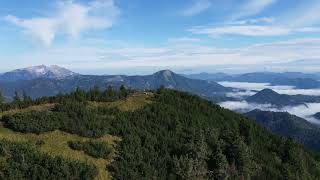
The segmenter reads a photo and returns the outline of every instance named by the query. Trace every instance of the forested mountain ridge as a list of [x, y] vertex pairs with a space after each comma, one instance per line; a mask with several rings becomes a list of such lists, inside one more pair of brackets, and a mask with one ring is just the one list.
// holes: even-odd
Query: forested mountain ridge
[[319, 103], [320, 101], [320, 97], [318, 96], [298, 95], [292, 95], [280, 94], [270, 89], [264, 89], [253, 95], [248, 97], [246, 100], [248, 102], [260, 104], [270, 104], [279, 107], [289, 106], [306, 105], [306, 103]]
[[320, 125], [311, 123], [306, 120], [286, 112], [275, 112], [256, 110], [243, 114], [246, 116], [255, 120], [259, 123], [276, 134], [295, 139], [298, 142], [308, 147], [316, 150], [320, 150]]
[[320, 120], [320, 111], [318, 114], [317, 112], [314, 116], [314, 118], [317, 118], [315, 119]]
[[[141, 93], [127, 90], [122, 86], [119, 91], [114, 91], [110, 86], [105, 92], [96, 87], [87, 92], [79, 89], [71, 94], [39, 99], [35, 101], [29, 98], [17, 99], [11, 103], [0, 105], [4, 110], [2, 120], [4, 127], [0, 133], [1, 137], [7, 140], [2, 142], [2, 162], [0, 166], [0, 171], [4, 178], [37, 179], [59, 178], [64, 179], [80, 179], [79, 172], [73, 171], [66, 175], [68, 168], [79, 168], [86, 179], [93, 179], [105, 171], [111, 173], [113, 179], [277, 179], [316, 179], [320, 177], [319, 154], [308, 150], [289, 139], [278, 137], [259, 125], [243, 116], [220, 107], [199, 97], [176, 91], [162, 88], [157, 91]], [[52, 132], [61, 133], [59, 132], [69, 133], [83, 139], [79, 141], [73, 138], [58, 146], [64, 150], [54, 153], [55, 157], [66, 158], [65, 153], [71, 154], [83, 151], [80, 156], [90, 157], [91, 161], [84, 161], [80, 158], [75, 161], [70, 161], [64, 169], [56, 169], [55, 159], [46, 158], [49, 154], [42, 156], [43, 152], [51, 152], [51, 144], [47, 138], [36, 139]], [[23, 111], [5, 113], [9, 110], [50, 103], [55, 106], [39, 110]], [[108, 146], [102, 144], [100, 139], [106, 136], [117, 137], [121, 139]], [[32, 136], [30, 146], [20, 147], [21, 138], [27, 137]], [[25, 153], [21, 148], [29, 149], [25, 152], [31, 153], [25, 161], [21, 158]], [[106, 161], [101, 161], [96, 157], [113, 158]], [[43, 159], [47, 159], [48, 166], [41, 163]], [[135, 103], [139, 102], [138, 108], [131, 108]], [[32, 158], [34, 154], [39, 154], [40, 158]], [[110, 155], [111, 151], [116, 151], [116, 156]], [[34, 133], [40, 135], [32, 137]]]

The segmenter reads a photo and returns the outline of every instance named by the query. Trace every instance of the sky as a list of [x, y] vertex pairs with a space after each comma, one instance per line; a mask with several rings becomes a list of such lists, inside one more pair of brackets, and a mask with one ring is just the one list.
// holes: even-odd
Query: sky
[[43, 64], [48, 65], [59, 65], [81, 73], [94, 74], [146, 74], [163, 69], [169, 69], [181, 73], [215, 72], [236, 73], [259, 71], [289, 71], [320, 72], [320, 0], [163, 0], [159, 1], [143, 0], [32, 0], [25, 1], [16, 0], [0, 0], [0, 73], [18, 68]]

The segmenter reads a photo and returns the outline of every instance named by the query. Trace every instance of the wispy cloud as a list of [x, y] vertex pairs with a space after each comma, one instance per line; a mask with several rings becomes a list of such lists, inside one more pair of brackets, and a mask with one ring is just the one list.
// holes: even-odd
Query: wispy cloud
[[189, 43], [199, 43], [201, 40], [197, 38], [183, 37], [179, 38], [172, 38], [168, 39], [168, 42], [174, 44]]
[[182, 13], [179, 13], [183, 16], [193, 16], [201, 13], [207, 10], [211, 7], [212, 3], [211, 4], [210, 0], [194, 0], [194, 2], [191, 6], [187, 8], [180, 12]]
[[277, 2], [279, 0], [247, 0], [246, 3], [245, 3], [232, 15], [232, 19], [237, 19], [247, 17], [258, 14], [264, 10], [264, 9]]
[[309, 26], [316, 25], [320, 25], [320, 17], [319, 13], [320, 9], [320, 2], [317, 0], [310, 0], [312, 1], [308, 1], [308, 3], [304, 3], [297, 9], [293, 12], [290, 13], [284, 17], [284, 21], [290, 19], [292, 19], [292, 21], [290, 21], [289, 25], [294, 27]]
[[236, 36], [259, 37], [266, 37], [281, 36], [301, 34], [305, 35], [306, 34], [311, 33], [320, 32], [320, 16], [318, 12], [320, 11], [320, 2], [316, 1], [311, 1], [302, 5], [298, 8], [292, 9], [288, 8], [282, 13], [275, 17], [261, 17], [257, 15], [261, 13], [267, 8], [270, 7], [278, 2], [278, 0], [247, 0], [244, 4], [239, 6], [231, 16], [231, 18], [227, 19], [223, 22], [216, 25], [208, 26], [199, 26], [193, 27], [187, 30], [194, 34], [203, 35], [207, 35], [210, 37], [215, 38], [223, 36]]
[[[181, 68], [204, 69], [214, 66], [220, 66], [213, 69], [229, 72], [234, 71], [256, 70], [257, 67], [278, 67], [287, 68], [286, 71], [293, 67], [286, 67], [286, 63], [307, 58], [312, 62], [316, 59], [320, 59], [320, 39], [298, 39], [274, 43], [260, 44], [236, 49], [220, 48], [215, 48], [208, 45], [200, 45], [195, 42], [181, 42], [169, 43], [163, 46], [147, 47], [129, 44], [121, 45], [114, 47], [109, 44], [105, 45], [101, 44], [97, 47], [80, 42], [72, 45], [68, 44], [55, 47], [37, 52], [28, 53], [15, 57], [11, 57], [11, 59], [15, 58], [16, 62], [20, 62], [24, 64], [17, 64], [17, 67], [10, 67], [10, 69], [20, 68], [18, 66], [27, 66], [31, 65], [42, 64], [44, 59], [51, 64], [59, 64], [66, 61], [66, 67], [71, 67], [81, 69], [102, 69], [109, 70], [122, 69], [136, 69], [142, 67], [153, 69], [155, 68], [159, 69], [168, 68], [175, 70]], [[306, 69], [306, 66], [299, 65], [296, 69]], [[310, 65], [311, 67], [320, 70], [319, 66]], [[71, 61], [76, 61], [70, 66]], [[80, 48], [78, 44], [83, 44]]]
[[258, 18], [249, 19], [239, 20], [233, 21], [229, 23], [226, 24], [235, 25], [241, 25], [252, 24], [267, 23], [272, 23], [276, 20], [275, 19], [274, 17], [262, 17]]
[[293, 28], [281, 26], [267, 25], [249, 25], [245, 24], [247, 25], [228, 25], [217, 27], [196, 27], [189, 30], [191, 32], [195, 34], [202, 34], [207, 35], [213, 38], [216, 38], [223, 35], [233, 35], [250, 36], [254, 37], [261, 36], [280, 36], [292, 34], [297, 33], [301, 33], [320, 32], [320, 28], [305, 27], [303, 28]]
[[22, 28], [25, 33], [30, 36], [40, 41], [47, 46], [50, 46], [54, 40], [58, 35], [65, 35], [70, 36], [74, 38], [79, 36], [82, 32], [93, 29], [104, 29], [113, 26], [114, 18], [119, 15], [120, 11], [116, 6], [113, 0], [95, 0], [87, 4], [83, 4], [77, 3], [73, 1], [69, 1], [61, 2], [57, 4], [57, 9], [51, 14], [55, 14], [53, 16], [45, 17], [35, 17], [28, 19], [19, 18], [10, 14], [4, 18], [10, 23]]

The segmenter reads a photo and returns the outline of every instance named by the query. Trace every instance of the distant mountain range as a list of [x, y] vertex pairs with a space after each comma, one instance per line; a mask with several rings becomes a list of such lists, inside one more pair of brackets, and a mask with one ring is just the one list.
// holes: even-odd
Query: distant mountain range
[[24, 91], [32, 97], [51, 96], [58, 94], [59, 92], [66, 93], [72, 91], [77, 87], [88, 89], [96, 85], [104, 89], [111, 85], [117, 88], [122, 85], [139, 90], [152, 90], [157, 89], [162, 85], [169, 88], [192, 93], [213, 100], [219, 101], [226, 98], [225, 93], [230, 92], [233, 88], [228, 88], [212, 81], [190, 79], [180, 75], [176, 74], [169, 70], [160, 71], [151, 75], [141, 76], [129, 76], [119, 75], [105, 76], [83, 75], [78, 74], [57, 66], [52, 66], [48, 67], [44, 66], [37, 66], [18, 70], [17, 70], [3, 74], [0, 79], [0, 89], [6, 97], [11, 97], [15, 91]]
[[254, 95], [247, 98], [246, 99], [247, 102], [261, 104], [270, 104], [274, 105], [278, 107], [291, 106], [301, 105], [305, 105], [305, 103], [319, 103], [320, 101], [320, 97], [316, 96], [296, 95], [290, 95], [280, 94], [270, 89], [265, 89], [260, 91]]
[[[297, 73], [251, 73], [235, 76], [231, 76], [223, 73], [211, 74], [204, 73], [197, 75], [180, 75], [168, 70], [160, 71], [151, 75], [139, 76], [111, 75], [95, 76], [97, 75], [82, 75], [71, 71], [65, 68], [54, 65], [48, 66], [41, 65], [27, 68], [19, 69], [0, 75], [0, 89], [7, 98], [13, 97], [15, 91], [21, 92], [24, 91], [32, 97], [51, 96], [58, 94], [59, 92], [66, 93], [72, 91], [77, 87], [88, 89], [96, 85], [103, 89], [110, 85], [117, 87], [124, 85], [130, 88], [140, 90], [157, 89], [162, 85], [169, 88], [192, 93], [217, 102], [225, 101], [234, 99], [225, 95], [229, 92], [233, 92], [232, 88], [225, 87], [213, 81], [202, 79], [211, 79], [230, 80], [254, 82], [261, 82], [268, 81], [274, 77], [278, 78], [277, 82], [281, 84], [297, 84], [300, 86], [311, 88], [317, 87], [319, 81], [311, 79], [307, 80], [298, 78], [310, 78], [311, 74]], [[245, 99], [249, 102], [268, 104], [273, 104], [277, 106], [300, 105], [309, 102], [320, 102], [320, 97], [299, 95], [293, 96], [279, 94], [269, 89], [265, 89], [252, 96]]]
[[227, 79], [232, 79], [233, 76], [223, 73], [198, 73], [200, 74], [196, 74], [184, 75], [185, 77], [193, 79], [207, 80], [218, 81], [223, 81]]
[[255, 120], [260, 124], [275, 133], [286, 137], [290, 137], [294, 139], [298, 142], [307, 146], [313, 149], [320, 150], [320, 126], [316, 124], [311, 123], [302, 118], [290, 114], [286, 112], [275, 112], [256, 110], [243, 114], [246, 116]]
[[14, 70], [0, 75], [0, 80], [5, 81], [9, 81], [26, 80], [30, 80], [40, 78], [56, 79], [60, 79], [77, 75], [77, 73], [75, 73], [67, 69], [54, 65], [50, 66], [40, 65], [41, 66], [36, 66], [20, 69]]
[[297, 72], [274, 73], [272, 72], [258, 72], [254, 73], [250, 73], [235, 75], [230, 75], [222, 73], [218, 73], [212, 74], [204, 73], [188, 75], [185, 75], [186, 77], [196, 79], [209, 80], [218, 82], [219, 81], [229, 81], [239, 82], [262, 83], [269, 83], [272, 85], [281, 85], [294, 86], [297, 88], [303, 89], [307, 89], [320, 88], [320, 77], [319, 73], [310, 74]]

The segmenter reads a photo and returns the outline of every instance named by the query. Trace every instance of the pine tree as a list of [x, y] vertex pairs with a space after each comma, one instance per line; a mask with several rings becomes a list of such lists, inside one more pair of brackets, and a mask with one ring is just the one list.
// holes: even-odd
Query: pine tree
[[77, 87], [74, 93], [74, 96], [75, 100], [80, 101], [81, 101], [81, 102], [86, 100], [86, 93], [79, 87]]
[[127, 90], [124, 85], [121, 85], [119, 91], [120, 91], [119, 94], [120, 98], [125, 98], [129, 95], [128, 94]]
[[228, 178], [228, 174], [227, 172], [228, 166], [228, 162], [226, 157], [223, 153], [221, 149], [219, 143], [214, 151], [213, 151], [208, 164], [209, 164], [210, 168], [211, 170], [212, 168], [212, 175], [214, 178], [215, 179], [224, 180]]
[[107, 101], [113, 100], [115, 97], [115, 93], [112, 86], [110, 84], [107, 89], [105, 95], [106, 93], [106, 97]]
[[20, 102], [21, 101], [21, 97], [19, 93], [17, 92], [19, 91], [15, 91], [14, 94], [14, 98], [13, 96], [14, 102]]
[[22, 100], [23, 98], [24, 103], [29, 103], [33, 100], [32, 99], [31, 97], [27, 95], [25, 91], [23, 91]]
[[5, 98], [0, 90], [0, 104], [3, 104], [5, 102]]
[[94, 87], [90, 89], [89, 94], [91, 100], [94, 101], [98, 101], [101, 97], [100, 98], [101, 94], [101, 91], [99, 86], [97, 85], [94, 86]]

